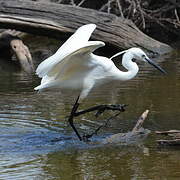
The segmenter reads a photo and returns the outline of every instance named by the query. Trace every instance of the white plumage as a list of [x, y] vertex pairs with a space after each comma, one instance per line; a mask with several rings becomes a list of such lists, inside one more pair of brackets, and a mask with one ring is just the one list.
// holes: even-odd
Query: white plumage
[[[58, 49], [56, 53], [42, 62], [37, 68], [36, 73], [42, 79], [40, 85], [35, 88], [35, 90], [39, 90], [55, 88], [62, 88], [81, 89], [80, 100], [84, 99], [87, 95], [93, 86], [106, 82], [109, 80], [118, 79], [123, 81], [128, 80], [134, 77], [137, 73], [139, 69], [136, 63], [131, 60], [135, 58], [142, 60], [149, 59], [146, 55], [141, 49], [137, 48], [132, 48], [128, 50], [119, 53], [115, 55], [110, 59], [100, 56], [94, 55], [93, 53], [96, 49], [105, 45], [105, 43], [101, 41], [88, 41], [92, 33], [97, 26], [94, 24], [89, 24], [81, 27]], [[122, 64], [128, 71], [127, 72], [123, 72], [118, 69], [111, 60], [112, 58], [121, 54], [125, 53], [123, 57]]]
[[[96, 49], [105, 45], [105, 43], [101, 41], [89, 41], [89, 39], [96, 26], [95, 24], [89, 24], [81, 27], [58, 49], [56, 53], [42, 62], [37, 68], [36, 73], [42, 79], [40, 85], [35, 88], [35, 90], [40, 90], [58, 88], [80, 89], [81, 91], [79, 96], [76, 102], [73, 107], [71, 114], [69, 118], [69, 123], [76, 133], [80, 140], [82, 139], [75, 127], [73, 123], [73, 118], [78, 108], [80, 101], [84, 99], [95, 85], [100, 85], [109, 81], [116, 80], [125, 81], [133, 78], [138, 73], [139, 69], [136, 63], [131, 60], [134, 59], [148, 62], [165, 74], [165, 71], [148, 58], [146, 54], [139, 48], [131, 48], [116, 54], [110, 58], [107, 58], [102, 56], [98, 56], [93, 53]], [[122, 60], [122, 65], [128, 70], [125, 72], [120, 71], [115, 65], [111, 59], [119, 55], [124, 53]]]

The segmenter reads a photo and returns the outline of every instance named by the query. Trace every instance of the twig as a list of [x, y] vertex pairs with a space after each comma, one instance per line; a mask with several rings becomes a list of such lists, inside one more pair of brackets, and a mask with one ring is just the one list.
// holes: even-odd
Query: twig
[[108, 4], [107, 8], [108, 6], [107, 13], [109, 14], [111, 10], [111, 0], [108, 0], [108, 3], [107, 6]]
[[59, 5], [63, 0], [58, 0]]
[[81, 0], [78, 4], [77, 6], [79, 7], [87, 0]]
[[173, 5], [164, 5], [163, 7], [153, 10], [146, 9], [145, 11], [152, 16], [159, 17], [160, 16], [161, 17], [163, 13], [168, 13], [166, 12], [172, 10], [176, 7]]
[[178, 23], [180, 23], [180, 21], [177, 11], [177, 9], [175, 9], [175, 16], [177, 20]]
[[70, 4], [73, 6], [76, 6], [75, 2], [73, 1], [75, 0], [70, 0]]
[[124, 17], [121, 4], [120, 1], [121, 0], [116, 0], [119, 10], [120, 13], [122, 18], [124, 18]]
[[143, 26], [142, 24], [143, 29], [145, 29], [145, 19], [143, 14], [143, 10], [142, 9], [139, 1], [137, 0], [136, 1], [138, 10], [139, 10], [141, 16], [142, 22]]
[[117, 0], [108, 0], [108, 2], [102, 6], [99, 10], [100, 11], [105, 11], [107, 8], [107, 10], [108, 15], [111, 11], [111, 3], [112, 3]]
[[103, 5], [99, 10], [100, 11], [104, 11], [107, 7], [107, 3]]

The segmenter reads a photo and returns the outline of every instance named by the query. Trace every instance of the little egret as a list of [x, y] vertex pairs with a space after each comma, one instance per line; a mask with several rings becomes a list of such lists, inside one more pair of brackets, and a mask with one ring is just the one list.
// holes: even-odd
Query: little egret
[[[126, 81], [131, 79], [135, 77], [139, 70], [138, 65], [132, 60], [134, 59], [142, 61], [147, 62], [165, 74], [165, 71], [151, 60], [148, 57], [141, 49], [137, 48], [131, 48], [116, 54], [110, 58], [100, 56], [93, 54], [96, 49], [105, 45], [105, 43], [101, 41], [89, 41], [89, 39], [96, 26], [95, 24], [88, 24], [81, 27], [58, 49], [56, 53], [45, 60], [37, 67], [36, 74], [42, 79], [40, 85], [35, 88], [35, 90], [40, 90], [57, 88], [64, 89], [79, 89], [80, 93], [71, 111], [68, 121], [71, 126], [80, 140], [83, 140], [75, 127], [73, 122], [73, 118], [78, 115], [83, 114], [83, 112], [88, 112], [96, 110], [102, 112], [106, 109], [116, 110], [120, 107], [113, 105], [102, 105], [93, 107], [83, 111], [77, 112], [79, 105], [82, 101], [86, 97], [93, 87], [114, 80]], [[128, 70], [125, 72], [120, 71], [115, 65], [111, 59], [119, 55], [124, 54], [122, 58], [122, 65]]]

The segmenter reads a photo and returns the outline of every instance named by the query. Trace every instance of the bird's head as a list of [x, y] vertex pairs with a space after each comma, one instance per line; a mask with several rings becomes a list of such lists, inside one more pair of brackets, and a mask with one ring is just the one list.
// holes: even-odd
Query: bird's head
[[131, 48], [126, 51], [127, 52], [128, 52], [132, 54], [132, 57], [133, 59], [145, 62], [147, 62], [163, 73], [166, 74], [166, 71], [164, 70], [158, 65], [148, 57], [144, 51], [139, 48]]
[[165, 70], [164, 70], [158, 65], [148, 57], [144, 51], [139, 48], [135, 47], [134, 47], [132, 48], [131, 48], [127, 50], [120, 52], [112, 56], [110, 59], [114, 59], [113, 58], [118, 56], [124, 54], [124, 57], [126, 57], [125, 60], [131, 60], [133, 59], [145, 62], [147, 62], [163, 73], [166, 74], [167, 74]]
[[130, 53], [131, 53], [133, 58], [133, 59], [146, 62], [148, 61], [145, 59], [149, 59], [145, 52], [139, 48], [133, 47], [135, 48], [131, 48], [126, 51]]

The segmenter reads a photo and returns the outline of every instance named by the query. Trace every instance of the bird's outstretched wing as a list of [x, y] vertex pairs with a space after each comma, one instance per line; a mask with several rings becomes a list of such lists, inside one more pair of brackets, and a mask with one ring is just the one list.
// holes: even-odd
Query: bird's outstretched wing
[[71, 54], [80, 48], [82, 48], [85, 46], [89, 39], [96, 26], [95, 24], [86, 24], [88, 25], [81, 26], [62, 46], [58, 49], [56, 53], [42, 62], [38, 67], [36, 71], [36, 74], [40, 77], [42, 77], [48, 74], [51, 69], [55, 66], [67, 56]]
[[89, 56], [91, 53], [100, 47], [104, 46], [105, 44], [104, 42], [98, 41], [88, 41], [84, 47], [80, 48], [67, 56], [59, 62], [57, 66], [53, 68], [53, 71], [48, 72], [49, 76], [53, 76], [57, 78], [58, 77], [65, 78], [65, 76], [72, 74], [76, 72], [80, 72], [86, 71], [86, 70], [88, 63], [87, 61], [91, 60], [91, 58]]
[[[73, 81], [74, 84], [76, 80], [79, 81], [84, 78], [85, 78], [85, 76], [89, 67], [88, 66], [88, 61], [91, 60], [91, 53], [98, 48], [103, 46], [105, 45], [104, 42], [98, 41], [88, 41], [84, 47], [80, 48], [77, 50], [73, 52], [64, 58], [55, 66], [42, 78], [41, 85], [35, 88], [35, 90], [46, 88], [53, 86], [53, 83], [56, 83], [57, 80], [59, 84], [61, 81], [68, 80]], [[80, 78], [75, 78], [75, 74], [76, 76], [76, 77], [80, 76], [78, 77]]]

